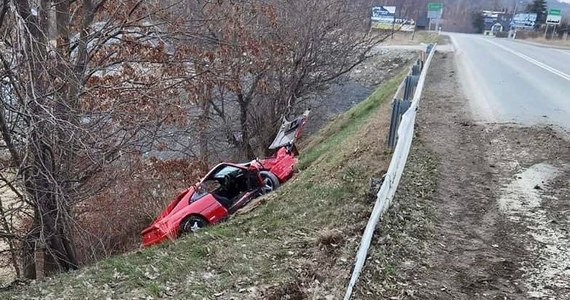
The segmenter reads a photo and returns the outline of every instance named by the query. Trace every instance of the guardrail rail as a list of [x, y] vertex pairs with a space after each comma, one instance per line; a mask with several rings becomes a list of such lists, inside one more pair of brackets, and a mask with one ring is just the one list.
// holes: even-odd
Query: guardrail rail
[[390, 206], [397, 189], [400, 179], [403, 173], [412, 142], [417, 108], [421, 97], [428, 69], [436, 49], [436, 44], [431, 44], [426, 47], [426, 51], [421, 53], [419, 59], [410, 69], [410, 73], [403, 81], [398, 90], [392, 103], [392, 116], [391, 125], [388, 138], [388, 147], [394, 149], [389, 167], [377, 196], [374, 207], [362, 237], [353, 268], [352, 274], [343, 300], [349, 300], [364, 266], [375, 228], [379, 222], [382, 215]]

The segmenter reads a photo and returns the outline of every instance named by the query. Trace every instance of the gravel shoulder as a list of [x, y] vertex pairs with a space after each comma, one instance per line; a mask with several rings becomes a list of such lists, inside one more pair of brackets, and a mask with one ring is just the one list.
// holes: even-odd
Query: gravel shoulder
[[570, 203], [570, 142], [550, 127], [521, 127], [514, 124], [474, 123], [467, 99], [463, 94], [456, 75], [456, 67], [453, 53], [437, 53], [431, 67], [417, 122], [417, 135], [402, 183], [390, 212], [383, 219], [364, 274], [364, 281], [357, 293], [357, 299], [399, 298], [422, 299], [570, 299], [570, 239], [568, 214]]

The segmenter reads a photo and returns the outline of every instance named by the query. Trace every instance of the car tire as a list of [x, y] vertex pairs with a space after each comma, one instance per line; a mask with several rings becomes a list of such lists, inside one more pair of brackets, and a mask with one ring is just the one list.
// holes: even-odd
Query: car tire
[[278, 188], [279, 188], [280, 184], [279, 180], [278, 179], [272, 172], [268, 171], [262, 171], [261, 170], [260, 175], [262, 177], [263, 183], [262, 190], [262, 194], [266, 194], [273, 191]]
[[207, 221], [203, 218], [199, 216], [195, 215], [191, 215], [182, 220], [179, 227], [179, 233], [182, 234], [194, 233], [199, 230], [207, 226], [208, 225]]

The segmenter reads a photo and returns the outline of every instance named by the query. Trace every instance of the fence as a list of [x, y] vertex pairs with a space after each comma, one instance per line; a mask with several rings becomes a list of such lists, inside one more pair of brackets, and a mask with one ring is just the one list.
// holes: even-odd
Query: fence
[[[426, 51], [421, 54], [419, 59], [411, 68], [410, 73], [402, 83], [395, 96], [403, 99], [395, 98], [393, 102], [393, 106], [391, 126], [389, 134], [389, 144], [394, 150], [390, 164], [382, 185], [377, 195], [377, 199], [360, 243], [352, 273], [344, 298], [346, 300], [350, 300], [354, 288], [365, 263], [372, 237], [381, 216], [387, 209], [390, 205], [394, 196], [404, 169], [411, 146], [414, 133], [414, 127], [417, 109], [421, 96], [427, 72], [435, 51], [436, 45], [428, 45]], [[413, 95], [412, 99], [409, 98]]]

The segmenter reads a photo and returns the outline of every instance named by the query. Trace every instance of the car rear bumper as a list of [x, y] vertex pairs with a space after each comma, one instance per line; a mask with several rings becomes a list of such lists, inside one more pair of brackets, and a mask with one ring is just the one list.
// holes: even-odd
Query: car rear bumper
[[168, 239], [168, 235], [160, 230], [160, 229], [154, 226], [151, 226], [142, 231], [141, 236], [142, 234], [142, 239], [143, 245], [144, 247], [148, 247], [162, 242], [167, 239]]

